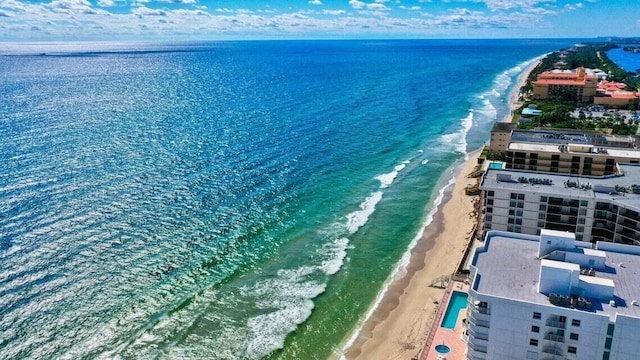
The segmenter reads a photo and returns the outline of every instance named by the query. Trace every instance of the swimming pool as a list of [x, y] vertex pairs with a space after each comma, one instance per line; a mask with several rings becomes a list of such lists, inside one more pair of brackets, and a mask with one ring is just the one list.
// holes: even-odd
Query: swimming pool
[[490, 162], [488, 168], [491, 169], [503, 169], [503, 164], [500, 162]]
[[454, 329], [456, 325], [460, 310], [461, 310], [467, 307], [467, 302], [468, 294], [463, 292], [453, 291], [452, 295], [442, 321], [441, 327], [445, 328]]

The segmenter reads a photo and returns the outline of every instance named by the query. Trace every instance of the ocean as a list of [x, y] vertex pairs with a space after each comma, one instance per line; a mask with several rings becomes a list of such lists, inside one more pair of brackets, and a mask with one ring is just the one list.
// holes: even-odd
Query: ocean
[[516, 40], [252, 41], [245, 42], [0, 44], [0, 254], [0, 358], [99, 359], [103, 358], [210, 359], [321, 359], [340, 355], [345, 342], [357, 329], [389, 279], [401, 269], [418, 234], [428, 224], [452, 175], [453, 166], [487, 141], [491, 124], [509, 113], [508, 98], [522, 69], [544, 54], [579, 42], [574, 40]]

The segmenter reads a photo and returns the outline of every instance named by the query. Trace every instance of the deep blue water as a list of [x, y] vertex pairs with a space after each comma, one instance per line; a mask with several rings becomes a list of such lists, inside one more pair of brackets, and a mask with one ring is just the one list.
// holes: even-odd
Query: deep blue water
[[[620, 45], [620, 47], [607, 51], [607, 56], [619, 66], [625, 70], [629, 72], [637, 72], [640, 68], [640, 54], [637, 53], [627, 52], [622, 49], [625, 45]], [[628, 45], [631, 46], [638, 46], [636, 45]]]
[[307, 359], [339, 354], [342, 344], [357, 327], [387, 279], [401, 264], [416, 236], [429, 220], [454, 163], [485, 142], [492, 123], [508, 113], [507, 98], [519, 73], [535, 58], [576, 42], [568, 40], [425, 40], [417, 41], [339, 41], [219, 42], [184, 44], [1, 44], [0, 49], [0, 154], [3, 167], [0, 177], [0, 358], [195, 358], [226, 359], [272, 357]]

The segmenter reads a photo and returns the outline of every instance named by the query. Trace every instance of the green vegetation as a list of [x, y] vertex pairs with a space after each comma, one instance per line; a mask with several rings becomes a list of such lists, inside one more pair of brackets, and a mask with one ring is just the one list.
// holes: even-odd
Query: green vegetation
[[[571, 112], [577, 108], [591, 105], [577, 101], [577, 92], [568, 90], [563, 92], [556, 92], [553, 97], [543, 100], [524, 102], [521, 108], [515, 111], [514, 119], [518, 118], [524, 108], [533, 105], [543, 112], [541, 116], [531, 118], [529, 122], [519, 124], [518, 129], [531, 129], [540, 127], [590, 130], [595, 130], [622, 135], [634, 135], [638, 129], [638, 125], [631, 122], [625, 123], [624, 119], [612, 114], [602, 117], [590, 117], [585, 113], [581, 113], [578, 118], [571, 117]], [[523, 91], [528, 92], [533, 89], [532, 84], [540, 73], [553, 69], [559, 66], [568, 69], [574, 69], [581, 66], [589, 68], [598, 68], [612, 75], [610, 80], [625, 83], [629, 90], [640, 89], [640, 74], [633, 72], [628, 72], [621, 68], [607, 57], [606, 52], [619, 46], [613, 42], [586, 44], [552, 53], [545, 57], [530, 73]], [[635, 110], [635, 105], [628, 109]]]

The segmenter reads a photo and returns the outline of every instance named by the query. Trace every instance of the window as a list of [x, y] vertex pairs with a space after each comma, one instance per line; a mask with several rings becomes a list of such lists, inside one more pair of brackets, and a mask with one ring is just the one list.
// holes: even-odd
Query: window
[[509, 204], [510, 207], [516, 207], [517, 202], [515, 200], [511, 200]]
[[523, 210], [517, 210], [516, 212], [516, 216], [518, 216], [522, 217], [523, 215]]
[[517, 207], [519, 208], [523, 208], [524, 206], [524, 202], [520, 201], [517, 203]]
[[572, 354], [576, 354], [577, 352], [577, 348], [573, 346], [569, 346], [567, 350], [568, 353]]
[[539, 209], [541, 211], [546, 211], [547, 207], [547, 205], [545, 204], [540, 204]]
[[515, 221], [516, 225], [522, 225], [522, 219], [518, 218], [516, 218]]
[[580, 206], [584, 207], [588, 206], [588, 200], [581, 200], [580, 202]]
[[541, 319], [541, 313], [539, 312], [534, 312], [533, 315], [533, 319]]
[[508, 224], [514, 224], [515, 219], [513, 218], [508, 218]]
[[486, 203], [488, 204], [486, 205], [492, 205], [494, 204], [494, 200], [492, 199], [487, 199]]
[[580, 327], [580, 323], [581, 321], [577, 319], [573, 319], [572, 322], [572, 326]]
[[531, 331], [535, 333], [539, 333], [540, 329], [540, 327], [535, 325], [531, 326]]
[[546, 203], [548, 198], [546, 197], [548, 196], [540, 196], [540, 202], [544, 202]]
[[537, 227], [538, 226], [540, 228], [544, 228], [544, 221], [538, 221]]
[[538, 218], [540, 220], [544, 220], [545, 218], [545, 214], [543, 213], [539, 213]]
[[525, 198], [525, 194], [518, 194], [518, 200], [524, 200]]
[[530, 339], [530, 340], [529, 344], [533, 346], [538, 346], [538, 340], [536, 339]]
[[573, 340], [578, 341], [579, 339], [579, 334], [575, 333], [570, 333], [570, 339]]
[[486, 194], [490, 197], [493, 197], [494, 195], [494, 191], [488, 191], [488, 194]]
[[513, 216], [515, 215], [515, 211], [514, 209], [510, 209], [508, 212], [509, 216]]
[[511, 193], [510, 196], [510, 198], [515, 200], [516, 198], [517, 200], [518, 194], [516, 193]]
[[579, 210], [579, 215], [584, 216], [586, 216], [587, 210], [588, 209], [582, 208], [580, 209]]
[[492, 220], [492, 215], [487, 215], [485, 219], [486, 222], [491, 222]]

